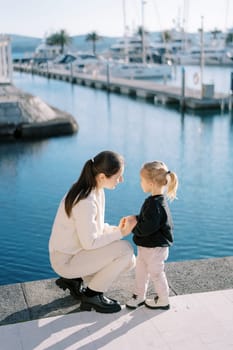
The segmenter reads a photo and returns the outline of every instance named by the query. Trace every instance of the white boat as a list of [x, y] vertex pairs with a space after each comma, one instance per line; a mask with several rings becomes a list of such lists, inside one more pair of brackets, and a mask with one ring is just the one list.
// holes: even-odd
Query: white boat
[[43, 60], [48, 60], [55, 59], [59, 54], [60, 56], [61, 48], [59, 45], [49, 45], [43, 40], [36, 48], [34, 53], [33, 58], [39, 60], [39, 59]]
[[233, 47], [226, 44], [226, 33], [222, 33], [220, 32], [218, 37], [214, 38], [212, 32], [203, 32], [202, 36], [196, 38], [196, 42], [189, 46], [185, 46], [183, 50], [178, 51], [177, 53], [173, 54], [173, 61], [178, 64], [189, 65], [200, 65], [202, 58], [205, 65], [233, 65]]
[[171, 77], [172, 73], [171, 65], [162, 62], [162, 57], [155, 46], [151, 41], [144, 28], [144, 13], [143, 8], [145, 4], [145, 0], [141, 0], [142, 12], [142, 23], [138, 34], [128, 35], [128, 32], [126, 24], [126, 20], [125, 1], [123, 1], [124, 25], [124, 37], [117, 40], [109, 49], [105, 56], [107, 60], [108, 73], [114, 77], [130, 79], [150, 79], [167, 77]]
[[[114, 44], [110, 46], [108, 52], [106, 52], [106, 56], [108, 56], [115, 60], [124, 60], [130, 62], [138, 62], [138, 63], [142, 62], [143, 48], [142, 38], [137, 35], [132, 36], [128, 36], [124, 38], [119, 38]], [[148, 35], [144, 40], [144, 51], [145, 59], [147, 62], [160, 63], [162, 62], [162, 57], [158, 50], [158, 48], [153, 42], [149, 40]]]
[[126, 63], [116, 62], [117, 61], [109, 63], [109, 72], [110, 76], [115, 77], [129, 79], [149, 79], [158, 78], [156, 79], [163, 78], [170, 78], [172, 74], [172, 67], [167, 64], [141, 63]]
[[[224, 47], [226, 48], [222, 47], [215, 48], [210, 46], [211, 47], [204, 47], [203, 49], [203, 53], [204, 61], [205, 65], [233, 65], [233, 50], [230, 48]], [[179, 52], [175, 55], [173, 55], [173, 60], [176, 64], [187, 65], [200, 65], [202, 52], [200, 48], [196, 47], [189, 50]]]
[[89, 73], [93, 74], [93, 72], [98, 71], [98, 68], [102, 66], [104, 63], [104, 58], [103, 60], [101, 56], [99, 56], [89, 53], [81, 52], [83, 53], [78, 53], [75, 60], [72, 62], [72, 66], [73, 72], [76, 72], [89, 74]]
[[92, 74], [95, 70], [95, 72], [99, 70], [100, 69], [98, 68], [103, 66], [103, 60], [99, 57], [95, 55], [89, 53], [79, 52], [66, 52], [68, 53], [58, 55], [54, 60], [51, 60], [40, 64], [40, 68], [52, 69], [69, 70], [73, 72], [74, 73], [79, 73]]

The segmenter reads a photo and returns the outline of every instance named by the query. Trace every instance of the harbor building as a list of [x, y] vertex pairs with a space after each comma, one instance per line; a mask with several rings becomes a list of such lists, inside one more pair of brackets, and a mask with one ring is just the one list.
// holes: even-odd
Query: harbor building
[[10, 38], [6, 35], [0, 34], [0, 84], [11, 83], [12, 83], [12, 66], [11, 49], [11, 45]]

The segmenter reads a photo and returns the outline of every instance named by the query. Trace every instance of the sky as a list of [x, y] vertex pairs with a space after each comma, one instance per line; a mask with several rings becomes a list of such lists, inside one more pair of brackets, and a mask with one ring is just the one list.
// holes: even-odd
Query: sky
[[233, 28], [233, 0], [0, 0], [0, 34], [15, 34], [43, 38], [64, 28], [70, 36], [85, 34], [95, 31], [100, 35], [109, 36], [123, 36], [126, 28], [129, 34], [131, 33], [144, 23], [144, 28], [149, 31], [160, 31], [170, 29], [180, 23], [188, 32], [197, 32], [201, 25], [203, 17], [203, 27], [205, 31], [217, 29], [224, 31], [229, 28]]

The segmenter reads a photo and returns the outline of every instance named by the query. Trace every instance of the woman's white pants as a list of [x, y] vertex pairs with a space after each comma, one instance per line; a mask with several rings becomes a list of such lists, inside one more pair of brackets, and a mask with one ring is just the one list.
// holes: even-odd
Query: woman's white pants
[[90, 250], [81, 250], [75, 255], [70, 255], [55, 251], [50, 253], [50, 262], [55, 272], [59, 275], [66, 278], [73, 278], [82, 277], [85, 282], [87, 283], [89, 288], [93, 290], [103, 292], [107, 291], [114, 281], [123, 273], [131, 269], [135, 266], [135, 258], [133, 248], [130, 243], [125, 240], [118, 240], [120, 241], [115, 241], [101, 248]]

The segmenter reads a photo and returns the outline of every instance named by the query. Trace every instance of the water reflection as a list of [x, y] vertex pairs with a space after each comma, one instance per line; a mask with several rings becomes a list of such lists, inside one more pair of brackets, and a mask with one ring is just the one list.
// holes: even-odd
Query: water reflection
[[45, 152], [49, 141], [43, 140], [44, 141], [24, 142], [18, 141], [0, 142], [0, 172], [1, 176], [5, 175], [10, 176], [16, 176], [17, 173], [18, 163], [31, 156], [38, 157], [41, 153]]

